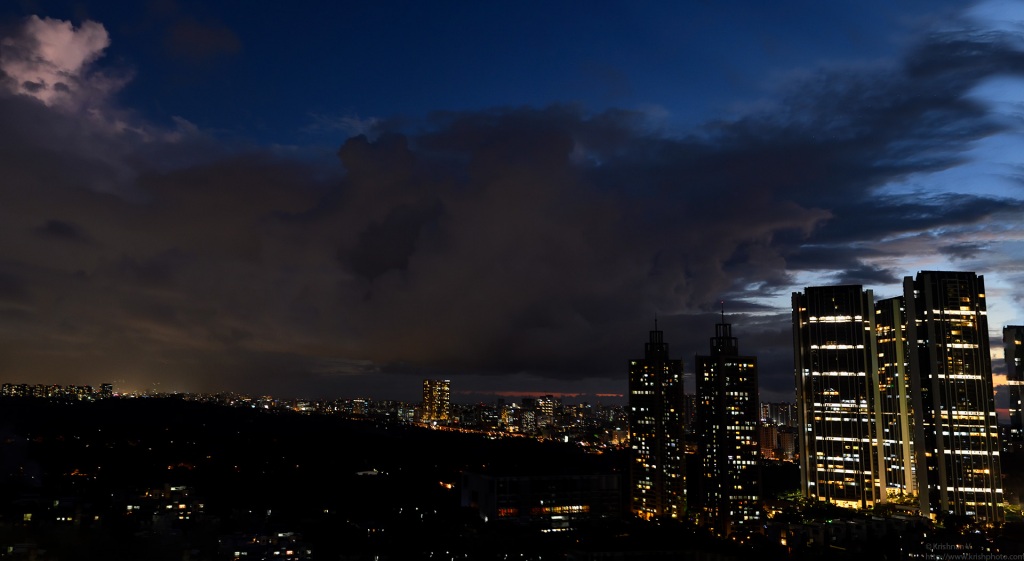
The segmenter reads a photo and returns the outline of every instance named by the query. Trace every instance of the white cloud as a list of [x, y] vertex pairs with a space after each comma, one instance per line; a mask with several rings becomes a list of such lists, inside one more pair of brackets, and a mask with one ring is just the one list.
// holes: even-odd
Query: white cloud
[[11, 92], [36, 98], [47, 105], [73, 109], [89, 108], [105, 100], [108, 95], [122, 87], [126, 80], [92, 70], [92, 63], [99, 59], [110, 43], [109, 35], [102, 24], [87, 20], [77, 29], [71, 22], [32, 15], [26, 20], [17, 36], [5, 38], [0, 44], [0, 67], [8, 78], [6, 86]]
[[967, 16], [976, 23], [991, 29], [1008, 32], [1011, 37], [1020, 33], [1024, 28], [1024, 4], [1016, 0], [991, 0], [978, 3], [967, 10]]

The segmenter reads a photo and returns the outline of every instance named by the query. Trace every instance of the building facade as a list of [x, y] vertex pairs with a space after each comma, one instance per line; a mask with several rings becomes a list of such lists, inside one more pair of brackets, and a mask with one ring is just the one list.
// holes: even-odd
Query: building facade
[[702, 479], [696, 488], [699, 496], [691, 498], [691, 511], [698, 511], [701, 522], [720, 535], [728, 535], [743, 526], [758, 530], [760, 523], [760, 462], [760, 414], [756, 357], [739, 355], [738, 339], [731, 334], [731, 325], [724, 322], [716, 324], [716, 335], [711, 338], [709, 355], [695, 357], [697, 405], [697, 440], [703, 473], [690, 475]]
[[878, 353], [878, 377], [879, 399], [875, 408], [875, 422], [881, 426], [881, 440], [879, 452], [882, 463], [878, 477], [882, 479], [880, 485], [891, 498], [916, 496], [918, 492], [914, 440], [914, 414], [907, 348], [907, 317], [904, 297], [898, 297], [877, 301], [876, 306], [876, 325], [875, 334]]
[[877, 402], [878, 386], [875, 379], [877, 368], [877, 351], [875, 347], [873, 292], [858, 285], [807, 287], [804, 293], [793, 293], [794, 351], [802, 493], [807, 497], [851, 508], [864, 508], [886, 499], [877, 480], [879, 460], [875, 445], [880, 438], [880, 425], [874, 419], [872, 404]]
[[685, 511], [685, 483], [682, 361], [669, 358], [669, 348], [656, 324], [645, 347], [644, 359], [630, 360], [629, 365], [630, 510], [635, 516], [646, 519], [658, 517], [681, 518]]
[[921, 271], [916, 278], [905, 277], [904, 296], [907, 305], [909, 349], [913, 404], [917, 421], [915, 442], [922, 443], [916, 450], [921, 509], [937, 515], [950, 514], [970, 516], [989, 525], [1002, 521], [1002, 492], [997, 414], [995, 409], [984, 278], [972, 272]]
[[466, 471], [461, 474], [461, 505], [477, 512], [480, 518], [486, 522], [507, 522], [539, 526], [544, 529], [560, 531], [573, 529], [581, 520], [620, 519], [622, 511], [621, 476], [617, 474], [557, 474], [479, 473]]

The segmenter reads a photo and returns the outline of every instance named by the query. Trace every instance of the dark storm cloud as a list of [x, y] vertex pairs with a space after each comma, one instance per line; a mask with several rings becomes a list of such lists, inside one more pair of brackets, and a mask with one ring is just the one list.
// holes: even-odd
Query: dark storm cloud
[[28, 300], [29, 296], [29, 292], [25, 282], [16, 276], [0, 272], [0, 302], [15, 303], [19, 303]]
[[34, 232], [43, 237], [57, 240], [75, 242], [88, 242], [90, 237], [78, 226], [72, 223], [59, 220], [48, 220], [45, 224], [36, 228]]
[[181, 389], [239, 387], [256, 392], [307, 393], [397, 380], [415, 385], [419, 373], [532, 375], [554, 380], [611, 379], [621, 384], [625, 361], [639, 354], [656, 313], [678, 357], [706, 352], [722, 300], [744, 351], [760, 356], [763, 385], [780, 398], [792, 394], [789, 313], [771, 313], [764, 300], [787, 295], [799, 275], [830, 273], [838, 282], [892, 283], [905, 273], [875, 262], [907, 252], [966, 251], [960, 238], [982, 223], [1020, 217], [1021, 202], [980, 195], [882, 195], [886, 184], [960, 165], [970, 144], [1002, 129], [968, 93], [989, 76], [1020, 73], [1022, 57], [997, 35], [935, 35], [901, 66], [833, 70], [797, 77], [776, 107], [728, 121], [716, 121], [682, 138], [665, 133], [641, 113], [619, 110], [594, 113], [572, 105], [439, 113], [418, 124], [375, 122], [376, 138], [350, 137], [338, 152], [344, 175], [327, 179], [320, 169], [272, 153], [220, 147], [184, 122], [175, 132], [111, 125], [55, 111], [23, 96], [0, 96], [0, 173], [5, 179], [0, 188], [0, 292], [24, 312], [17, 322], [0, 313], [0, 353], [9, 372], [32, 372], [40, 379], [73, 370], [83, 383], [109, 377], [144, 384], [174, 381]]
[[937, 249], [942, 253], [949, 256], [954, 259], [969, 259], [973, 258], [987, 249], [985, 245], [980, 243], [966, 242], [968, 243], [960, 243], [949, 245], [941, 246]]
[[418, 239], [423, 228], [439, 219], [440, 205], [426, 201], [419, 201], [414, 204], [403, 204], [391, 210], [382, 220], [371, 223], [359, 236], [357, 246], [352, 250], [349, 265], [352, 271], [370, 281], [391, 270], [407, 270], [410, 257], [415, 253]]
[[835, 274], [833, 284], [857, 284], [869, 287], [880, 285], [898, 283], [909, 271], [900, 271], [896, 272], [887, 269], [883, 269], [869, 265], [864, 265], [856, 269], [842, 271]]
[[[592, 116], [570, 106], [437, 115], [428, 133], [410, 136], [401, 150], [381, 148], [361, 159], [347, 188], [371, 183], [389, 193], [403, 192], [408, 199], [379, 211], [377, 222], [427, 194], [437, 196], [441, 210], [431, 244], [409, 255], [409, 242], [381, 257], [400, 259], [402, 273], [383, 285], [409, 301], [385, 299], [366, 319], [400, 318], [406, 322], [424, 321], [400, 309], [430, 300], [425, 286], [451, 309], [424, 312], [441, 331], [414, 352], [425, 363], [501, 371], [540, 370], [552, 375], [580, 376], [616, 371], [608, 366], [630, 349], [626, 343], [637, 318], [657, 310], [679, 316], [710, 307], [723, 294], [759, 297], [786, 288], [796, 263], [810, 270], [835, 272], [838, 279], [869, 284], [897, 282], [903, 273], [861, 262], [886, 250], [875, 245], [891, 236], [967, 228], [1003, 212], [1021, 210], [1019, 201], [935, 194], [928, 198], [877, 195], [878, 189], [890, 182], [959, 165], [965, 145], [1001, 130], [967, 94], [982, 78], [1018, 71], [1020, 56], [995, 37], [935, 36], [905, 67], [822, 73], [801, 80], [776, 111], [710, 126], [698, 136], [678, 139], [656, 133], [636, 114], [615, 111]], [[804, 248], [823, 247], [830, 260], [799, 259]], [[460, 334], [468, 350], [447, 349], [444, 332]], [[604, 300], [619, 301], [619, 308], [595, 321]], [[484, 323], [474, 309], [487, 310], [494, 319]], [[953, 69], [937, 64], [955, 52]], [[379, 169], [380, 181], [369, 181], [365, 174]], [[461, 279], [473, 270], [472, 282]]]
[[1019, 75], [1024, 69], [1024, 55], [1017, 47], [1018, 36], [1000, 31], [981, 29], [940, 33], [935, 34], [916, 48], [907, 58], [905, 66], [908, 76], [914, 79], [932, 80], [937, 78], [951, 88], [966, 91], [983, 79], [996, 75]]
[[22, 87], [27, 91], [34, 93], [40, 92], [42, 90], [46, 88], [45, 84], [39, 82], [26, 81], [22, 83]]
[[864, 194], [862, 200], [856, 200], [835, 209], [833, 219], [824, 224], [818, 232], [821, 237], [836, 243], [847, 243], [874, 237], [882, 238], [887, 234], [899, 234], [938, 230], [954, 231], [962, 229], [969, 229], [999, 213], [1018, 213], [1024, 210], [1024, 202], [1018, 199], [961, 193], [953, 194], [932, 194], [923, 193], [912, 196], [873, 196], [870, 192]]
[[857, 263], [859, 259], [867, 255], [873, 256], [880, 255], [880, 251], [868, 251], [858, 242], [862, 240], [858, 237], [852, 237], [844, 243], [833, 243], [826, 245], [810, 243], [802, 244], [800, 240], [789, 239], [785, 240], [790, 250], [786, 255], [787, 266], [792, 269], [800, 270], [840, 271], [852, 264]]
[[124, 255], [117, 261], [100, 267], [98, 272], [106, 277], [116, 279], [120, 284], [145, 288], [166, 288], [174, 286], [174, 271], [182, 268], [188, 258], [179, 251], [172, 250], [149, 258], [141, 262], [132, 257]]

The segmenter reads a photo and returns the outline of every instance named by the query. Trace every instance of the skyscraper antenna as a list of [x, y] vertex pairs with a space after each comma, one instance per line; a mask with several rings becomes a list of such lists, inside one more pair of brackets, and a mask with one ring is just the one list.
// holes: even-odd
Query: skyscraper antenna
[[654, 318], [654, 323], [655, 331], [658, 331], [658, 327], [657, 322], [658, 322], [657, 317], [657, 313], [655, 313]]
[[722, 300], [721, 303], [721, 313], [722, 321], [723, 325], [725, 323], [724, 310], [724, 300]]

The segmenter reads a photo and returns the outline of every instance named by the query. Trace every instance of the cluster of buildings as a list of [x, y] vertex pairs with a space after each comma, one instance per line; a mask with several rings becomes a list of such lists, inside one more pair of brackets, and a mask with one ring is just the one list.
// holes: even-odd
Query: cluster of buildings
[[797, 458], [797, 431], [796, 427], [797, 411], [795, 403], [761, 403], [760, 445], [762, 458], [766, 460], [776, 460], [792, 462]]
[[989, 525], [1001, 522], [1003, 495], [1000, 460], [999, 430], [995, 405], [984, 278], [972, 272], [925, 271], [904, 280], [904, 295], [875, 302], [872, 291], [856, 285], [809, 288], [793, 295], [794, 353], [800, 435], [802, 490], [807, 497], [855, 508], [864, 508], [899, 498], [915, 500], [922, 514], [968, 516]]
[[97, 392], [92, 386], [32, 384], [17, 384], [5, 383], [0, 386], [0, 396], [9, 397], [29, 397], [55, 399], [64, 399], [76, 401], [88, 401], [113, 397], [113, 384], [102, 384]]
[[219, 550], [224, 558], [233, 561], [306, 561], [314, 558], [312, 547], [304, 541], [301, 535], [293, 532], [275, 532], [263, 534], [237, 534], [219, 538], [218, 542]]
[[[682, 387], [682, 361], [672, 359], [656, 322], [643, 357], [629, 362], [630, 511], [640, 518], [692, 516], [722, 536], [744, 529], [760, 532], [762, 512], [760, 468], [762, 459], [798, 459], [802, 494], [808, 499], [861, 510], [894, 501], [923, 516], [960, 515], [990, 526], [1003, 522], [999, 430], [995, 408], [984, 278], [972, 272], [925, 271], [905, 279], [903, 296], [875, 301], [872, 290], [856, 285], [810, 287], [792, 296], [796, 406], [758, 403], [757, 358], [743, 354], [724, 317], [710, 340], [709, 353], [695, 357], [696, 407], [692, 420], [682, 413], [688, 408]], [[1024, 441], [1024, 410], [1021, 392], [1024, 376], [1024, 325], [1003, 329], [1011, 397], [1009, 438]], [[696, 444], [688, 459], [683, 418], [696, 427], [691, 432]]]
[[[190, 487], [179, 485], [169, 485], [147, 489], [141, 492], [120, 490], [110, 494], [109, 502], [86, 500], [73, 494], [51, 495], [36, 492], [22, 496], [4, 505], [4, 514], [10, 520], [17, 520], [25, 527], [37, 527], [68, 526], [89, 528], [111, 523], [130, 522], [138, 528], [161, 534], [177, 533], [205, 515], [205, 501], [194, 496]], [[72, 480], [76, 478], [93, 479], [93, 475], [76, 471], [65, 475]]]
[[740, 353], [738, 342], [724, 318], [710, 339], [709, 352], [695, 358], [696, 378], [694, 448], [687, 454], [683, 413], [686, 400], [683, 389], [683, 366], [681, 360], [670, 358], [669, 348], [655, 322], [642, 359], [630, 360], [629, 367], [630, 461], [629, 503], [631, 512], [642, 519], [681, 518], [690, 514], [719, 534], [727, 535], [743, 527], [757, 528], [761, 517], [760, 493], [761, 479], [761, 405], [758, 398], [757, 358]]
[[627, 417], [624, 409], [618, 405], [582, 403], [569, 404], [550, 394], [521, 398], [518, 403], [501, 399], [487, 403], [456, 403], [451, 400], [451, 381], [444, 379], [424, 379], [422, 387], [422, 400], [416, 403], [365, 398], [342, 398], [330, 400], [310, 400], [280, 399], [269, 396], [250, 396], [232, 393], [204, 394], [173, 394], [186, 400], [272, 412], [281, 411], [372, 419], [390, 423], [411, 424], [440, 429], [482, 433], [496, 437], [523, 436], [575, 442], [588, 447], [601, 448], [625, 446], [627, 439]]
[[521, 398], [519, 402], [506, 402], [503, 398], [491, 403], [458, 404], [451, 402], [451, 380], [427, 379], [423, 381], [423, 397], [419, 407], [403, 420], [425, 426], [485, 433], [496, 436], [522, 436], [573, 442], [587, 447], [600, 448], [624, 446], [627, 440], [627, 416], [621, 406], [588, 403], [566, 404], [561, 398], [550, 395]]

